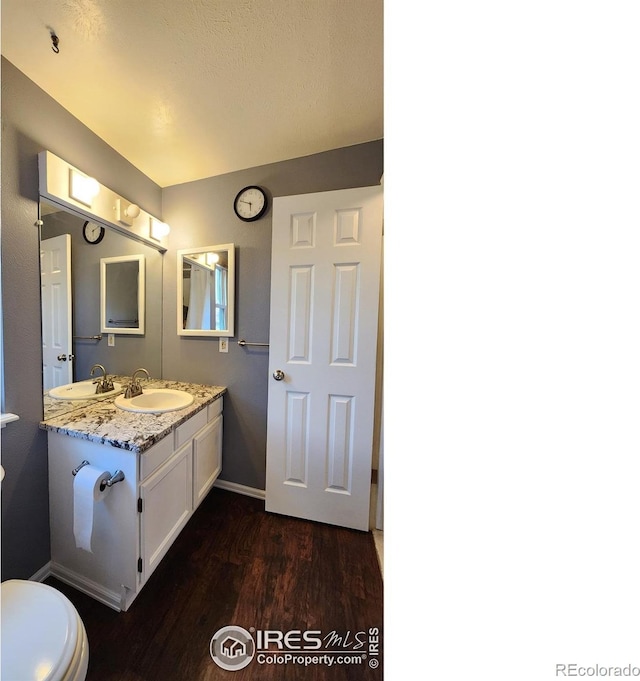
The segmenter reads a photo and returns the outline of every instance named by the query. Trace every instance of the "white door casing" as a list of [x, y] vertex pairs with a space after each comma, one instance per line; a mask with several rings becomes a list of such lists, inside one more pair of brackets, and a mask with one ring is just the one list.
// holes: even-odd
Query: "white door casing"
[[71, 237], [68, 233], [41, 241], [40, 261], [41, 267], [42, 340], [43, 352], [43, 377], [44, 391], [73, 381], [72, 326], [71, 250]]
[[[377, 331], [381, 261], [382, 219], [382, 188], [377, 186], [275, 198], [273, 204], [270, 340], [266, 490], [267, 511], [368, 531], [374, 418]], [[278, 370], [285, 374], [280, 381], [273, 377]]]

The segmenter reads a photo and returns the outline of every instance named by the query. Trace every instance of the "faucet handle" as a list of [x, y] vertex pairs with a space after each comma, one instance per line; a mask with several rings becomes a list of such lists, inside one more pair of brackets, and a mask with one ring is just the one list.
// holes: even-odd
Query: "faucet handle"
[[139, 379], [137, 377], [138, 372], [143, 372], [147, 375], [147, 380], [151, 378], [149, 373], [145, 368], [140, 368], [133, 372], [130, 383], [126, 386], [124, 395], [125, 399], [129, 399], [136, 396], [141, 395], [143, 392]]
[[124, 399], [130, 399], [139, 395], [143, 393], [142, 389], [138, 380], [132, 380], [128, 385], [126, 385], [124, 392]]

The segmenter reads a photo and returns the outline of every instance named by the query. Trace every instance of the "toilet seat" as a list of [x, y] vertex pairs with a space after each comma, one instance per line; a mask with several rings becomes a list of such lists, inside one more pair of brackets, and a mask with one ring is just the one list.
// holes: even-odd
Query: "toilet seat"
[[0, 584], [1, 598], [1, 678], [29, 681], [81, 681], [85, 679], [88, 665], [88, 645], [84, 626], [74, 606], [60, 591], [42, 583], [19, 580], [9, 580]]

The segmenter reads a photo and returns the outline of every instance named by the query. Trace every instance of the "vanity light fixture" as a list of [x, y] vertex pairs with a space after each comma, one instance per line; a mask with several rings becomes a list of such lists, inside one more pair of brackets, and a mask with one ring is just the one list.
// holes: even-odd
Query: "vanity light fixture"
[[218, 254], [213, 252], [210, 252], [206, 253], [205, 258], [207, 266], [211, 267], [216, 264], [219, 260], [220, 259]]
[[116, 220], [122, 223], [130, 226], [133, 224], [133, 220], [140, 215], [140, 207], [134, 203], [127, 204], [125, 200], [117, 198], [115, 207], [116, 215]]
[[97, 196], [100, 190], [100, 185], [94, 178], [87, 176], [72, 168], [69, 168], [69, 197], [88, 207], [91, 207], [93, 199]]
[[[151, 215], [133, 202], [115, 192], [72, 165], [48, 151], [38, 152], [39, 190], [40, 197], [71, 211], [84, 219], [127, 234], [161, 252], [166, 252], [166, 241], [167, 227], [156, 229], [150, 221]], [[150, 238], [150, 231], [154, 237]]]
[[151, 238], [157, 241], [161, 241], [163, 237], [167, 236], [170, 231], [170, 226], [167, 224], [156, 219], [157, 218], [150, 217], [150, 231], [149, 233]]

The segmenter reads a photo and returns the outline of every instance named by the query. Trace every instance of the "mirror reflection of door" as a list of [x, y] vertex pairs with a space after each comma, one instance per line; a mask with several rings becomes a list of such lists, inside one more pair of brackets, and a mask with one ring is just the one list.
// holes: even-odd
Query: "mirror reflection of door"
[[71, 259], [71, 238], [69, 234], [64, 234], [41, 241], [41, 286], [42, 320], [43, 376], [43, 385], [46, 390], [73, 382], [72, 325]]

